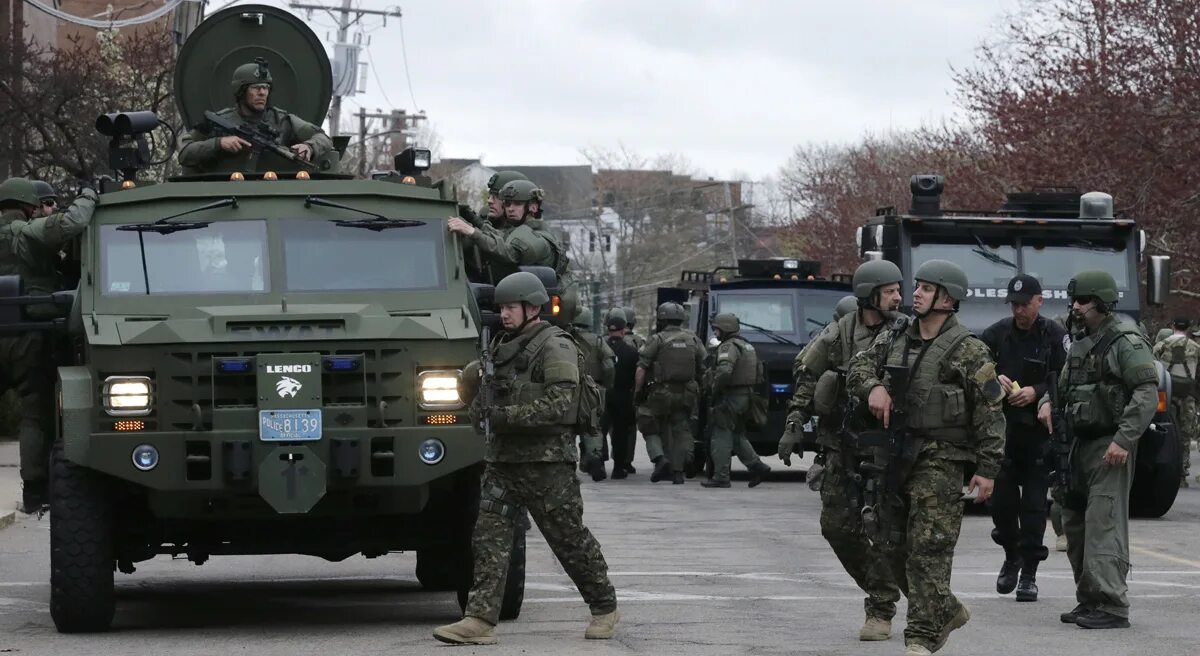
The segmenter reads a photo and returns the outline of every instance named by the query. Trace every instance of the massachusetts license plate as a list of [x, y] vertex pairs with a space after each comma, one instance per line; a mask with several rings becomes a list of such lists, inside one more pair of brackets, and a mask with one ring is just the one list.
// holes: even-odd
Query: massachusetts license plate
[[322, 412], [319, 408], [311, 410], [260, 410], [260, 439], [264, 441], [304, 441], [319, 440], [322, 436]]

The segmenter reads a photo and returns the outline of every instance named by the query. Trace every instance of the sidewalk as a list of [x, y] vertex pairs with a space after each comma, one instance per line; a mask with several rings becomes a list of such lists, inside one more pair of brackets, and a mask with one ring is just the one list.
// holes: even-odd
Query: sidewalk
[[21, 492], [21, 483], [19, 471], [19, 445], [17, 441], [5, 438], [0, 438], [0, 530], [12, 524], [16, 518], [16, 508], [20, 500]]

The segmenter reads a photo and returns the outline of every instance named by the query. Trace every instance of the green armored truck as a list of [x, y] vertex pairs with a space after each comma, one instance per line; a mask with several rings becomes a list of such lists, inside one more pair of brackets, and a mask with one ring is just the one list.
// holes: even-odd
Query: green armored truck
[[[428, 588], [456, 590], [462, 604], [471, 581], [470, 537], [477, 510], [484, 441], [472, 426], [459, 391], [461, 369], [475, 357], [491, 288], [469, 283], [460, 245], [446, 229], [445, 219], [457, 212], [452, 188], [420, 185], [423, 155], [406, 153], [403, 171], [364, 181], [335, 173], [337, 160], [309, 166], [263, 151], [254, 171], [203, 173], [149, 185], [136, 181], [139, 142], [158, 121], [133, 111], [101, 117], [98, 126], [113, 139], [113, 162], [123, 178], [104, 187], [93, 221], [78, 245], [80, 276], [76, 292], [56, 295], [71, 310], [63, 319], [38, 325], [61, 327], [56, 389], [58, 409], [50, 479], [51, 615], [62, 633], [108, 630], [114, 615], [114, 569], [131, 574], [136, 563], [164, 554], [183, 555], [197, 564], [228, 554], [307, 554], [336, 562], [357, 554], [371, 558], [406, 549], [416, 551], [418, 580]], [[180, 111], [190, 126], [229, 102], [229, 78], [237, 67], [260, 56], [271, 69], [280, 105], [319, 126], [329, 102], [329, 63], [315, 34], [292, 14], [267, 6], [236, 6], [208, 17], [182, 49], [178, 62]], [[518, 531], [502, 617], [518, 615], [524, 587], [524, 531]], [[283, 88], [281, 79], [308, 86]]]

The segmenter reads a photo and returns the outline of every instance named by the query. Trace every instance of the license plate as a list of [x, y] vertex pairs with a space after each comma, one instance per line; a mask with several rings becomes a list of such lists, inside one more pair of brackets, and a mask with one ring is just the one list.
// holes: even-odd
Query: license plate
[[260, 410], [260, 439], [264, 441], [306, 441], [319, 440], [322, 436], [322, 412], [319, 408], [312, 410]]

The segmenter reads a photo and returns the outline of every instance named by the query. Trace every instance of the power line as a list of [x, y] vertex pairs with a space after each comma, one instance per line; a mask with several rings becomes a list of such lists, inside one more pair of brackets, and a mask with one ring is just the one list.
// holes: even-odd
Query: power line
[[403, 19], [401, 16], [397, 21], [399, 25], [400, 41], [402, 52], [402, 58], [408, 87], [410, 94], [410, 98], [413, 104], [413, 109], [418, 111], [419, 107], [415, 99], [415, 95], [413, 92], [412, 81], [407, 58], [403, 25]]
[[24, 0], [24, 3], [40, 11], [65, 22], [100, 29], [120, 29], [152, 22], [174, 10], [185, 1], [192, 2], [198, 2], [201, 0], [167, 0], [166, 4], [146, 14], [133, 18], [117, 20], [98, 20], [77, 16], [46, 5], [38, 0]]
[[388, 106], [394, 106], [386, 94], [385, 88], [378, 75], [377, 68], [373, 61], [373, 56], [370, 48], [366, 47], [365, 49], [373, 76], [379, 88], [381, 95]]

